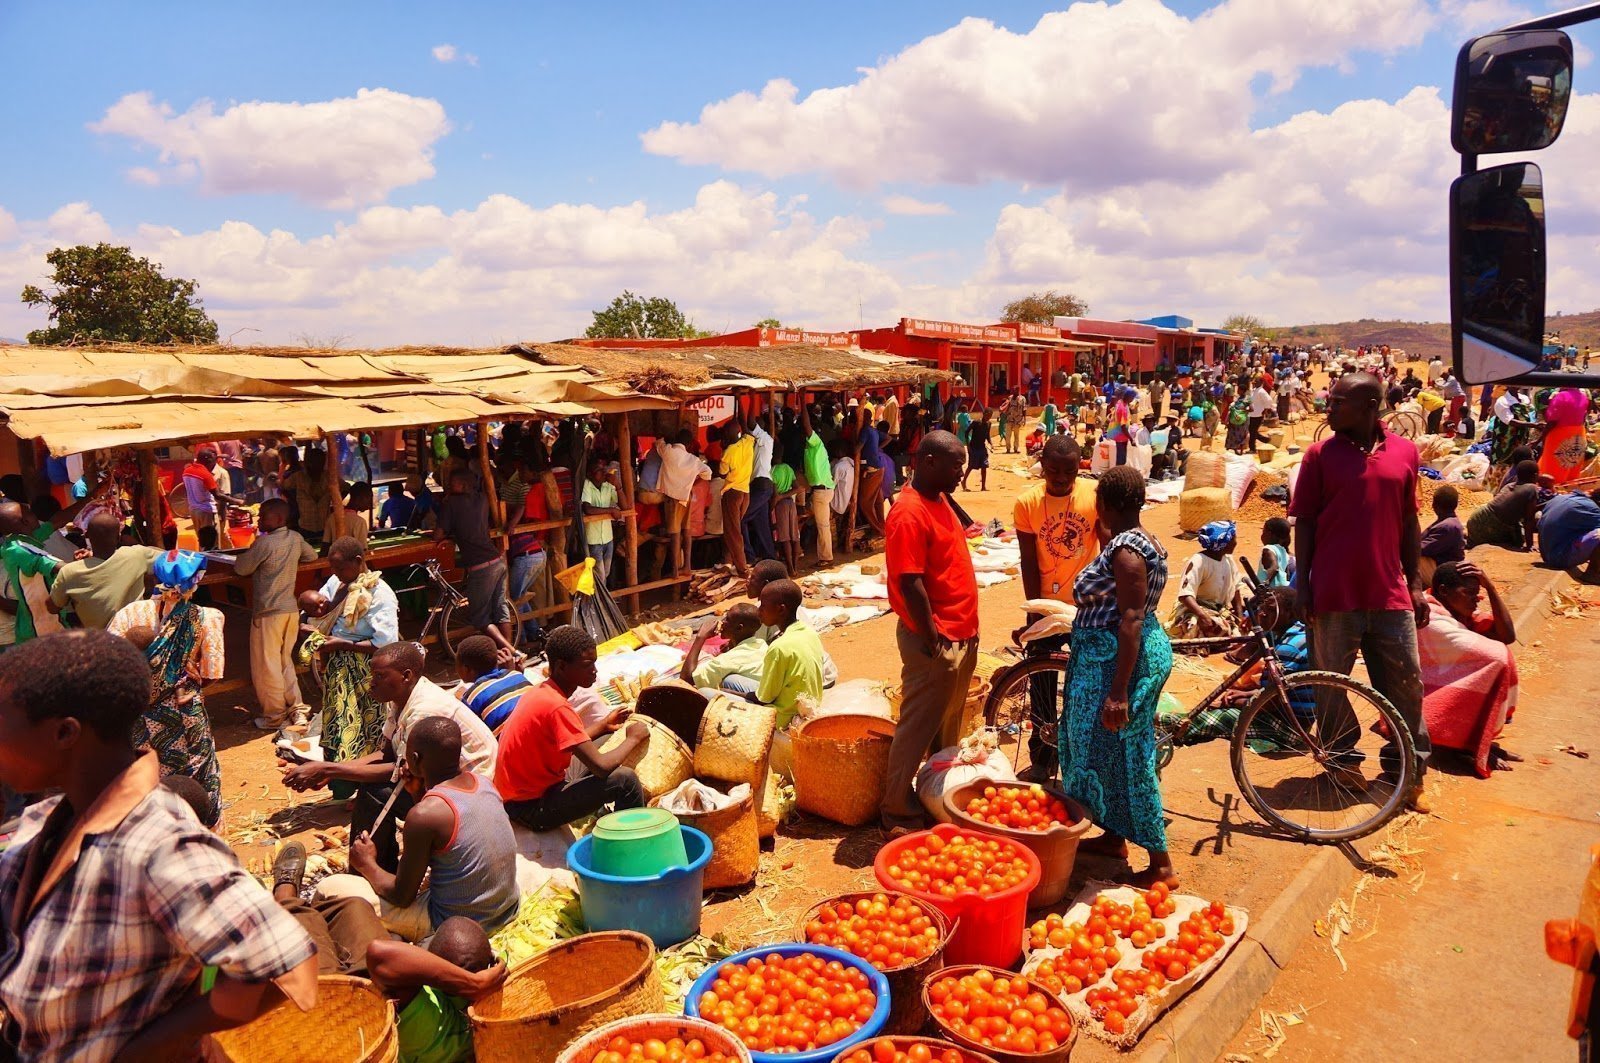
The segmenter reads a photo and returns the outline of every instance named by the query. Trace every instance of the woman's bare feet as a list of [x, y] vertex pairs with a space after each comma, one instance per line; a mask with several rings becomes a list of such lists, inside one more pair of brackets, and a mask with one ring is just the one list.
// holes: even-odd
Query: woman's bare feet
[[1143, 871], [1135, 873], [1127, 880], [1129, 885], [1142, 889], [1150, 889], [1156, 882], [1164, 882], [1171, 890], [1176, 890], [1179, 885], [1179, 879], [1171, 865], [1152, 865]]
[[1524, 758], [1495, 744], [1491, 746], [1488, 762], [1491, 771], [1496, 770], [1508, 771], [1512, 770], [1511, 765], [1517, 763], [1522, 763]]
[[1128, 844], [1124, 839], [1114, 834], [1107, 833], [1079, 843], [1078, 850], [1092, 855], [1105, 856], [1126, 860], [1129, 854]]

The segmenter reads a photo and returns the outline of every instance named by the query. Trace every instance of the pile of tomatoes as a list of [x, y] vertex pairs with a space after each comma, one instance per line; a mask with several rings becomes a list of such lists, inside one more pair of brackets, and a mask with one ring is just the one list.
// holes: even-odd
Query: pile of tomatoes
[[904, 896], [891, 897], [880, 893], [869, 899], [863, 898], [853, 902], [841, 901], [821, 907], [804, 928], [806, 942], [841, 949], [868, 961], [879, 970], [893, 970], [931, 955], [940, 945], [940, 928], [918, 902]]
[[947, 839], [931, 833], [917, 845], [903, 848], [884, 871], [894, 883], [911, 891], [949, 897], [965, 892], [975, 892], [984, 895], [1001, 892], [1019, 886], [1029, 878], [1031, 867], [1020, 847], [1004, 839], [980, 835], [954, 835]]
[[698, 1002], [700, 1017], [732, 1032], [753, 1052], [794, 1053], [825, 1047], [851, 1036], [872, 1017], [878, 1000], [863, 970], [810, 953], [788, 955], [770, 954], [723, 965]]
[[1072, 1019], [1054, 998], [1033, 988], [1028, 979], [982, 968], [963, 975], [939, 977], [928, 986], [929, 1010], [944, 1028], [982, 1048], [1022, 1054], [1052, 1052], [1068, 1040], [1072, 1031]]
[[1062, 801], [1037, 784], [1030, 786], [986, 786], [981, 794], [970, 799], [963, 811], [977, 822], [1021, 830], [1041, 832], [1056, 824], [1070, 824], [1075, 820]]
[[1184, 920], [1169, 943], [1151, 950], [1141, 959], [1145, 970], [1160, 971], [1170, 980], [1176, 980], [1192, 971], [1221, 950], [1226, 938], [1234, 933], [1235, 923], [1222, 903], [1215, 901]]
[[839, 1063], [971, 1063], [971, 1058], [959, 1049], [952, 1046], [942, 1046], [936, 1049], [926, 1044], [914, 1044], [904, 1049], [899, 1049], [891, 1039], [884, 1038], [856, 1048], [840, 1058]]
[[1093, 988], [1086, 994], [1085, 1001], [1094, 1017], [1113, 1035], [1120, 1035], [1126, 1031], [1127, 1021], [1137, 1009], [1141, 998], [1167, 985], [1167, 978], [1157, 971], [1147, 970], [1119, 970], [1112, 972], [1112, 986]]
[[1052, 948], [1061, 950], [1061, 955], [1042, 960], [1031, 975], [1052, 991], [1061, 994], [1072, 994], [1098, 982], [1120, 961], [1122, 953], [1102, 916], [1091, 916], [1088, 924], [1066, 923], [1059, 914], [1050, 914], [1046, 919], [1033, 923], [1029, 930], [1029, 944], [1032, 949]]
[[659, 1060], [668, 1063], [734, 1063], [734, 1057], [720, 1051], [709, 1049], [700, 1038], [672, 1038], [664, 1041], [658, 1038], [636, 1039], [620, 1034], [609, 1039], [602, 1050], [593, 1057], [592, 1063], [654, 1063]]

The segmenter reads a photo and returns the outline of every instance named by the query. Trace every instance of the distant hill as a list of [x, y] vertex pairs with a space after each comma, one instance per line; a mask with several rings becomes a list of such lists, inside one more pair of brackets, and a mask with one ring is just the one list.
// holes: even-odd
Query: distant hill
[[[1447, 322], [1430, 323], [1363, 319], [1351, 322], [1272, 327], [1271, 331], [1282, 341], [1351, 347], [1387, 344], [1423, 358], [1437, 354], [1448, 361], [1450, 354], [1449, 326]], [[1546, 319], [1546, 331], [1559, 334], [1564, 341], [1580, 347], [1600, 347], [1600, 309], [1583, 313], [1557, 315]]]

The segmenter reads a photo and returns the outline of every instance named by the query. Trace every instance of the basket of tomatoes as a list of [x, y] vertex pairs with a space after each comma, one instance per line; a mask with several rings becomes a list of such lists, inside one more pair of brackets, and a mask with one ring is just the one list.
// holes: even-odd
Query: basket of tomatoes
[[902, 1036], [884, 1036], [844, 1051], [835, 1059], [834, 1063], [996, 1063], [993, 1057], [972, 1049], [959, 1047], [949, 1042], [924, 1037]]
[[735, 1035], [704, 1020], [678, 1015], [643, 1015], [617, 1020], [580, 1037], [569, 1044], [555, 1063], [648, 1063], [677, 1060], [705, 1063], [750, 1063], [750, 1053]]
[[735, 1034], [748, 1050], [754, 1063], [830, 1063], [841, 1050], [879, 1035], [890, 1011], [890, 991], [886, 977], [867, 961], [842, 950], [807, 944], [778, 944], [748, 949], [703, 972], [692, 986], [685, 1002], [685, 1012]]
[[970, 781], [946, 792], [943, 799], [951, 822], [965, 828], [993, 833], [1013, 840], [1029, 848], [1040, 858], [1041, 876], [1028, 901], [1033, 908], [1054, 905], [1066, 897], [1079, 842], [1092, 826], [1087, 810], [1053, 785], [984, 779]]
[[874, 861], [875, 876], [886, 889], [902, 892], [933, 905], [954, 924], [944, 949], [945, 963], [982, 963], [1003, 968], [1014, 964], [1020, 953], [1029, 895], [1040, 879], [1039, 859], [1030, 848], [1009, 839], [948, 824], [939, 824], [930, 830], [905, 835], [883, 845]]
[[952, 931], [952, 921], [931, 903], [902, 893], [850, 892], [817, 903], [802, 916], [797, 928], [800, 941], [841, 949], [868, 961], [887, 977], [892, 1008], [883, 1032], [887, 1034], [914, 1034], [924, 1029], [927, 1019], [919, 992], [924, 976], [943, 966], [943, 951]]
[[989, 1054], [998, 1063], [1064, 1063], [1068, 1058], [1077, 1035], [1077, 1024], [1058, 998], [1037, 981], [1010, 971], [979, 965], [946, 968], [930, 976], [924, 983], [923, 996], [931, 1017], [941, 1034], [963, 1048]]
[[1030, 926], [1025, 940], [1028, 956], [1022, 972], [1060, 996], [1077, 1021], [1096, 1038], [1130, 1048], [1148, 1026], [1217, 967], [1245, 930], [1247, 913], [1222, 903], [1173, 893], [1162, 883], [1146, 891], [1091, 882], [1064, 916], [1052, 914]]

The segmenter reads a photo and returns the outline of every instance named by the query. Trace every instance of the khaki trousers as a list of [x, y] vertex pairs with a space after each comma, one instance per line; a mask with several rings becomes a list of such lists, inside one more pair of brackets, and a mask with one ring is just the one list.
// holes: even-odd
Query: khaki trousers
[[901, 826], [920, 829], [924, 820], [924, 811], [914, 791], [914, 778], [928, 754], [958, 743], [961, 714], [976, 661], [978, 642], [976, 637], [938, 649], [931, 638], [918, 634], [899, 620], [895, 634], [902, 661], [902, 704], [890, 752], [885, 794], [880, 814], [885, 827]]
[[251, 619], [249, 649], [252, 682], [260, 707], [261, 715], [271, 721], [281, 721], [290, 710], [302, 703], [293, 655], [299, 628], [298, 613], [278, 613]]
[[832, 509], [833, 489], [818, 489], [810, 490], [809, 499], [812, 516], [817, 530], [817, 549], [819, 562], [826, 564], [833, 561], [833, 542]]
[[743, 521], [749, 506], [750, 497], [748, 492], [724, 488], [721, 499], [723, 522], [722, 534], [725, 546], [725, 559], [742, 575], [749, 571], [744, 548]]

